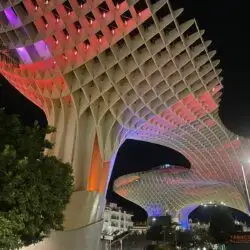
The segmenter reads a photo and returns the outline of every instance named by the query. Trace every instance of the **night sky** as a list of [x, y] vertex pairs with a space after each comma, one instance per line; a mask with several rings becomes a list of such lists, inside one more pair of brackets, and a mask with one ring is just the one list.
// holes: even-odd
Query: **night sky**
[[[235, 133], [245, 136], [250, 136], [250, 116], [249, 79], [248, 73], [250, 69], [249, 57], [250, 43], [248, 40], [249, 27], [249, 15], [247, 5], [247, 1], [205, 0], [172, 0], [172, 5], [174, 9], [185, 7], [182, 16], [182, 20], [184, 21], [195, 17], [201, 29], [206, 29], [205, 38], [214, 41], [209, 49], [217, 49], [217, 59], [221, 60], [220, 66], [223, 70], [222, 76], [224, 77], [223, 83], [224, 87], [222, 100], [220, 108], [220, 116], [225, 126]], [[126, 209], [133, 212], [138, 220], [145, 218], [145, 212], [133, 204], [115, 195], [112, 191], [112, 182], [119, 176], [133, 172], [147, 170], [159, 165], [168, 163], [178, 165], [189, 166], [188, 161], [178, 153], [170, 149], [157, 145], [137, 141], [127, 140], [121, 147], [118, 153], [111, 179], [107, 199], [117, 203]], [[24, 124], [30, 125], [37, 119], [41, 125], [46, 125], [46, 120], [43, 112], [21, 95], [1, 77], [0, 98], [0, 105], [6, 107], [7, 113], [15, 113], [19, 114]], [[204, 213], [200, 209], [192, 215], [202, 217]]]

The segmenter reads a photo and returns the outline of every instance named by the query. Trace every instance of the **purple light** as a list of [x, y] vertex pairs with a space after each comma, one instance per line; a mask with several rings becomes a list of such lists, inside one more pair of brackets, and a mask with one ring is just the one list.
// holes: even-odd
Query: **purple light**
[[190, 213], [196, 209], [199, 205], [194, 204], [189, 206], [188, 206], [182, 209], [179, 214], [179, 222], [182, 227], [182, 228], [187, 229], [191, 228], [190, 227], [189, 222], [189, 217]]
[[5, 9], [4, 12], [10, 24], [14, 27], [22, 26], [20, 25], [22, 24], [21, 21], [12, 8], [12, 7]]
[[146, 208], [147, 213], [149, 217], [153, 217], [162, 216], [165, 214], [164, 211], [164, 209], [158, 205], [148, 205]]
[[45, 42], [41, 40], [41, 41], [36, 42], [34, 45], [34, 46], [36, 49], [41, 58], [44, 60], [51, 58], [51, 54], [46, 43]]
[[[37, 53], [42, 60], [46, 60], [50, 58], [51, 58], [51, 54], [46, 43], [43, 41], [39, 41], [35, 43], [34, 42], [33, 46], [24, 47], [20, 47], [16, 49], [16, 50], [19, 55], [19, 56], [23, 62], [23, 63], [28, 64], [32, 63], [33, 61], [32, 59], [34, 55], [34, 53]], [[35, 59], [36, 60], [40, 58]]]
[[25, 48], [26, 47], [19, 47], [21, 48], [16, 48], [16, 50], [19, 56], [23, 62], [23, 63], [28, 64], [32, 63], [32, 60], [29, 54]]

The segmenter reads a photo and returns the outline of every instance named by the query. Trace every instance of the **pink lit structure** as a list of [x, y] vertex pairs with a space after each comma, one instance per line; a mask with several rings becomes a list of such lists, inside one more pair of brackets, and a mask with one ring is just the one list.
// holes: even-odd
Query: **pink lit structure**
[[211, 59], [215, 56], [215, 51], [208, 52], [209, 41], [204, 41], [202, 36], [204, 31], [199, 30], [194, 19], [183, 23], [178, 22], [183, 9], [173, 10], [168, 0], [49, 0], [5, 0], [0, 2], [0, 43], [18, 57], [20, 62], [18, 66], [4, 60], [0, 61], [0, 72], [13, 86], [45, 112], [49, 124], [56, 127], [57, 131], [50, 139], [56, 145], [50, 153], [73, 165], [75, 180], [75, 191], [65, 213], [65, 232], [53, 232], [50, 238], [30, 249], [56, 249], [97, 249], [99, 236], [102, 226], [102, 219], [107, 185], [117, 150], [123, 141], [128, 138], [156, 143], [170, 147], [180, 152], [188, 158], [192, 165], [191, 171], [201, 180], [212, 179], [219, 181], [228, 181], [241, 193], [244, 198], [248, 200], [247, 177], [243, 165], [248, 155], [249, 142], [230, 133], [222, 124], [218, 115], [218, 106], [221, 94], [221, 86], [220, 70], [216, 68], [220, 61]]
[[171, 215], [174, 221], [178, 222], [183, 228], [187, 229], [189, 226], [189, 216], [191, 212], [201, 205], [205, 207], [213, 205], [214, 206], [225, 206], [233, 208], [248, 214], [248, 204], [246, 199], [239, 189], [233, 185], [230, 179], [226, 180], [221, 177], [219, 178], [209, 177], [205, 173], [203, 178], [197, 175], [195, 171], [176, 166], [169, 166], [165, 168], [154, 169], [150, 171], [140, 172], [126, 175], [118, 178], [114, 184], [114, 191], [121, 196], [135, 203], [143, 208], [147, 213], [149, 217], [163, 216], [167, 214]]

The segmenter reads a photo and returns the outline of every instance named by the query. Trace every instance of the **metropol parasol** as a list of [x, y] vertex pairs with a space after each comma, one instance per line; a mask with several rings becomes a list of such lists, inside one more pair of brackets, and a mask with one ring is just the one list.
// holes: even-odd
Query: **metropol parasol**
[[50, 153], [73, 165], [75, 181], [75, 190], [65, 213], [64, 232], [53, 232], [50, 238], [30, 249], [56, 249], [97, 249], [99, 236], [102, 226], [102, 218], [107, 186], [118, 148], [127, 138], [150, 142], [169, 147], [183, 154], [191, 163], [190, 176], [198, 182], [221, 183], [228, 183], [228, 188], [239, 193], [240, 210], [246, 211], [249, 204], [247, 173], [244, 169], [249, 150], [249, 141], [238, 137], [225, 128], [219, 118], [218, 111], [222, 87], [220, 74], [221, 70], [217, 68], [220, 60], [213, 60], [216, 52], [208, 50], [210, 42], [203, 39], [204, 31], [199, 29], [194, 19], [184, 22], [180, 21], [183, 9], [173, 9], [169, 0], [14, 0], [5, 0], [0, 2], [0, 38], [1, 50], [0, 73], [20, 92], [44, 111], [49, 124], [57, 128], [57, 132], [49, 139], [56, 145]]
[[189, 214], [201, 205], [205, 207], [210, 206], [227, 206], [236, 209], [245, 213], [248, 213], [248, 208], [247, 204], [239, 190], [232, 185], [229, 181], [207, 177], [206, 174], [203, 179], [199, 177], [191, 170], [178, 166], [165, 165], [148, 171], [133, 173], [119, 177], [114, 183], [114, 191], [121, 196], [135, 203], [141, 207], [147, 212], [148, 216], [154, 219], [159, 216], [163, 216], [167, 214], [171, 215], [173, 220], [177, 222], [185, 229], [189, 229]]

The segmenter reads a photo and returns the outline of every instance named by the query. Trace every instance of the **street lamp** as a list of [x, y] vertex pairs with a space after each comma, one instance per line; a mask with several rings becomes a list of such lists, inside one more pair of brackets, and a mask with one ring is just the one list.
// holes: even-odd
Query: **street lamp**
[[[243, 162], [241, 162], [241, 166], [244, 182], [245, 188], [247, 196], [248, 202], [248, 209], [250, 209], [250, 199], [248, 187], [246, 178], [245, 171], [243, 164]], [[248, 159], [248, 163], [250, 163], [250, 159]]]

